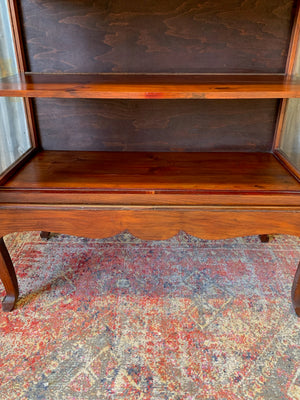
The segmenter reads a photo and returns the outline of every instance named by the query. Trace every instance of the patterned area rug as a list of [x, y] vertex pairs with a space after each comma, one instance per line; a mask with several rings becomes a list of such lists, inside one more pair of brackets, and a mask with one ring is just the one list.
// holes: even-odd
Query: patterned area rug
[[21, 297], [16, 310], [8, 314], [0, 313], [1, 344], [0, 367], [0, 399], [101, 400], [130, 400], [267, 399], [300, 399], [300, 324], [291, 307], [290, 292], [293, 275], [300, 258], [300, 238], [277, 235], [272, 243], [262, 244], [257, 236], [218, 241], [204, 241], [182, 233], [167, 241], [147, 242], [137, 239], [126, 233], [104, 240], [92, 240], [56, 234], [47, 241], [40, 239], [38, 232], [31, 233], [10, 235], [5, 238], [15, 264], [20, 285]]

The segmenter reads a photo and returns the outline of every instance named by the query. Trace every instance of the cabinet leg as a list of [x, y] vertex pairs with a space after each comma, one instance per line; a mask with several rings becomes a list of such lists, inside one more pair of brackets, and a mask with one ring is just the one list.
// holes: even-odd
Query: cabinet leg
[[48, 240], [50, 238], [51, 232], [43, 231], [40, 232], [40, 236], [43, 240], [44, 239]]
[[295, 275], [292, 287], [292, 300], [295, 311], [298, 317], [300, 317], [300, 262], [299, 265]]
[[260, 241], [263, 243], [269, 243], [270, 239], [270, 236], [267, 234], [263, 234], [265, 235], [259, 235]]
[[274, 238], [274, 235], [264, 234], [263, 235], [259, 235], [260, 241], [263, 243], [267, 243], [271, 242]]
[[15, 303], [17, 300], [19, 293], [17, 278], [15, 272], [14, 266], [13, 265], [9, 254], [5, 244], [3, 238], [0, 238], [0, 278], [3, 284], [6, 291], [6, 295], [2, 302], [2, 307], [3, 311], [11, 311], [14, 307]]

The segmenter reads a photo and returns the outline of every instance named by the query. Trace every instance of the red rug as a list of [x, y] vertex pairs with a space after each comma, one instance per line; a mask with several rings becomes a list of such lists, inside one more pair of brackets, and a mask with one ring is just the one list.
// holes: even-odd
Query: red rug
[[9, 235], [5, 238], [19, 277], [21, 297], [16, 310], [9, 314], [0, 313], [1, 344], [0, 369], [0, 400], [27, 399], [75, 400], [90, 399], [128, 400], [269, 399], [300, 399], [300, 321], [295, 315], [291, 306], [290, 293], [293, 276], [300, 258], [300, 238], [279, 235], [270, 244], [261, 244], [258, 237], [238, 238], [233, 240], [207, 241], [194, 238], [182, 233], [170, 240], [158, 242], [144, 242], [125, 233], [110, 239], [94, 240], [58, 235], [45, 242], [35, 233]]

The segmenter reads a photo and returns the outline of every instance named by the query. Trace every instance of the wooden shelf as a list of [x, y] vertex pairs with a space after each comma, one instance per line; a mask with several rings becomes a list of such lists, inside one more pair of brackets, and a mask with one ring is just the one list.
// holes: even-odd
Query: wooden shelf
[[5, 184], [4, 189], [54, 190], [69, 190], [96, 191], [110, 193], [120, 192], [125, 193], [163, 194], [180, 193], [226, 192], [231, 193], [300, 193], [300, 185], [277, 160], [271, 153], [191, 153], [91, 152], [41, 151]]
[[276, 98], [293, 98], [300, 97], [300, 80], [288, 78], [281, 74], [259, 74], [255, 75], [249, 74], [239, 74], [235, 75], [229, 74], [222, 75], [216, 74], [176, 74], [172, 75], [162, 74], [146, 75], [140, 74], [46, 74], [23, 73], [0, 80], [0, 95], [15, 97], [51, 97], [64, 98], [143, 99], [227, 99]]

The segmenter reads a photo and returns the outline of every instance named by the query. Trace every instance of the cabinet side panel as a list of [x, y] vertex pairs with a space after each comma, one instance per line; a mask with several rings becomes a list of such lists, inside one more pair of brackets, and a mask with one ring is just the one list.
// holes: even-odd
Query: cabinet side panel
[[284, 72], [296, 0], [224, 0], [220, 1], [176, 0], [155, 0], [151, 1], [129, 0], [103, 1], [21, 0], [20, 5], [26, 42], [29, 66], [33, 72], [175, 72], [179, 73], [210, 72]]
[[275, 127], [278, 104], [277, 100], [140, 100], [125, 100], [37, 99], [35, 103], [41, 135], [42, 147], [46, 150], [129, 151], [270, 151]]

